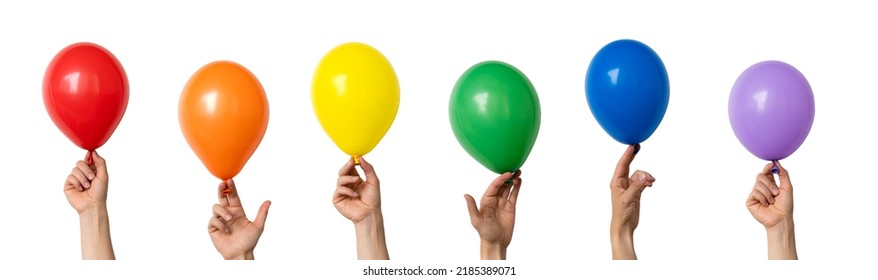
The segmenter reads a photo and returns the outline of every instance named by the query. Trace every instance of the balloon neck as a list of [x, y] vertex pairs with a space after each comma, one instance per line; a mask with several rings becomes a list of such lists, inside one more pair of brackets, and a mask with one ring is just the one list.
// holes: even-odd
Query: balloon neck
[[771, 173], [776, 175], [777, 174], [779, 173], [779, 169], [777, 163], [777, 161], [773, 161], [773, 166], [770, 171]]
[[360, 165], [359, 157], [357, 156], [352, 156], [353, 160], [355, 165]]
[[93, 155], [95, 151], [96, 150], [89, 150], [88, 153], [87, 164], [90, 165], [94, 165]]

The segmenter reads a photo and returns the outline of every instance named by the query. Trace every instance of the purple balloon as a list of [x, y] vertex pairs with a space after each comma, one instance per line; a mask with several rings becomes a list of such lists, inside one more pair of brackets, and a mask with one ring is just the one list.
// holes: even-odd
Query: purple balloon
[[814, 119], [815, 107], [813, 92], [805, 76], [792, 66], [781, 61], [762, 61], [748, 68], [739, 76], [732, 89], [729, 101], [729, 117], [732, 128], [739, 141], [754, 155], [764, 160], [773, 161], [785, 159], [799, 148], [809, 134]]

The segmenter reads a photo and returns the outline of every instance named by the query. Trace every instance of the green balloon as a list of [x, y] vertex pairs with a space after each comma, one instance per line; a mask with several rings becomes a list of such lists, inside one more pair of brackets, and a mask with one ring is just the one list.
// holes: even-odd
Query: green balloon
[[449, 107], [450, 123], [457, 140], [470, 156], [495, 173], [514, 172], [523, 165], [531, 151], [537, 137], [540, 125], [541, 115], [540, 103], [534, 87], [523, 73], [507, 63], [496, 61], [485, 61], [471, 67], [459, 78], [452, 92]]

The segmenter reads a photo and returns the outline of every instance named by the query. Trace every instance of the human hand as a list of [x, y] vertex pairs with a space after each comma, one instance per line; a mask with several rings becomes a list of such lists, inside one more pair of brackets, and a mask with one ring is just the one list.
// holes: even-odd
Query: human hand
[[[71, 206], [81, 215], [89, 211], [94, 211], [106, 208], [106, 204], [108, 187], [108, 173], [105, 159], [100, 156], [95, 152], [88, 152], [83, 160], [78, 161], [67, 178], [64, 185], [64, 192]], [[94, 164], [90, 165], [87, 162], [90, 156]]]
[[367, 222], [377, 215], [381, 215], [380, 183], [373, 166], [362, 158], [359, 158], [360, 165], [363, 169], [366, 179], [365, 181], [360, 177], [355, 167], [353, 157], [340, 169], [336, 189], [333, 195], [333, 203], [338, 211], [345, 217], [356, 224], [366, 221]]
[[366, 180], [361, 179], [355, 167], [354, 159], [352, 158], [340, 169], [336, 189], [333, 195], [333, 203], [338, 211], [345, 217], [354, 223], [356, 235], [358, 259], [363, 260], [388, 260], [389, 256], [386, 246], [383, 218], [381, 210], [380, 189], [380, 182], [372, 165], [360, 156], [358, 160], [365, 174]]
[[[219, 203], [213, 206], [213, 215], [209, 222], [208, 229], [212, 242], [221, 255], [227, 260], [254, 260], [253, 251], [264, 229], [266, 220], [271, 202], [266, 200], [260, 207], [254, 221], [249, 221], [245, 214], [237, 191], [234, 183], [231, 179], [226, 182], [221, 183], [218, 189]], [[224, 195], [223, 192], [227, 187], [230, 191], [229, 195]]]
[[747, 207], [753, 217], [768, 229], [773, 228], [784, 223], [791, 223], [793, 215], [793, 198], [792, 185], [787, 171], [778, 164], [778, 176], [780, 180], [779, 188], [771, 171], [774, 164], [770, 163], [765, 166], [762, 172], [757, 175], [755, 184], [747, 200]]
[[522, 181], [520, 177], [522, 171], [518, 170], [514, 173], [507, 172], [494, 179], [483, 195], [480, 202], [481, 208], [478, 208], [473, 197], [469, 193], [465, 195], [472, 225], [477, 231], [481, 239], [481, 258], [485, 260], [492, 259], [506, 260], [506, 250], [511, 242], [514, 226], [517, 199]]
[[795, 240], [793, 216], [793, 189], [788, 172], [776, 161], [778, 169], [779, 187], [771, 171], [774, 163], [767, 164], [757, 176], [753, 189], [748, 197], [746, 204], [752, 216], [765, 227], [768, 235], [769, 259], [797, 259], [797, 254], [795, 246]]
[[629, 176], [630, 165], [639, 149], [639, 144], [629, 146], [619, 161], [616, 168], [610, 185], [612, 200], [611, 239], [613, 251], [613, 259], [619, 260], [624, 259], [637, 260], [633, 245], [633, 233], [639, 223], [640, 204], [641, 194], [646, 187], [651, 187], [655, 181], [655, 178], [647, 172], [638, 170]]

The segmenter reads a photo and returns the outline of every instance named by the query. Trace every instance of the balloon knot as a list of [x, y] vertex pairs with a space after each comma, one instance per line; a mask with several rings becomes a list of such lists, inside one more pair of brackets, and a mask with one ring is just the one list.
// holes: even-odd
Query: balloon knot
[[777, 174], [779, 173], [779, 169], [776, 161], [774, 161], [773, 164], [773, 166], [770, 171], [771, 171], [772, 174]]

